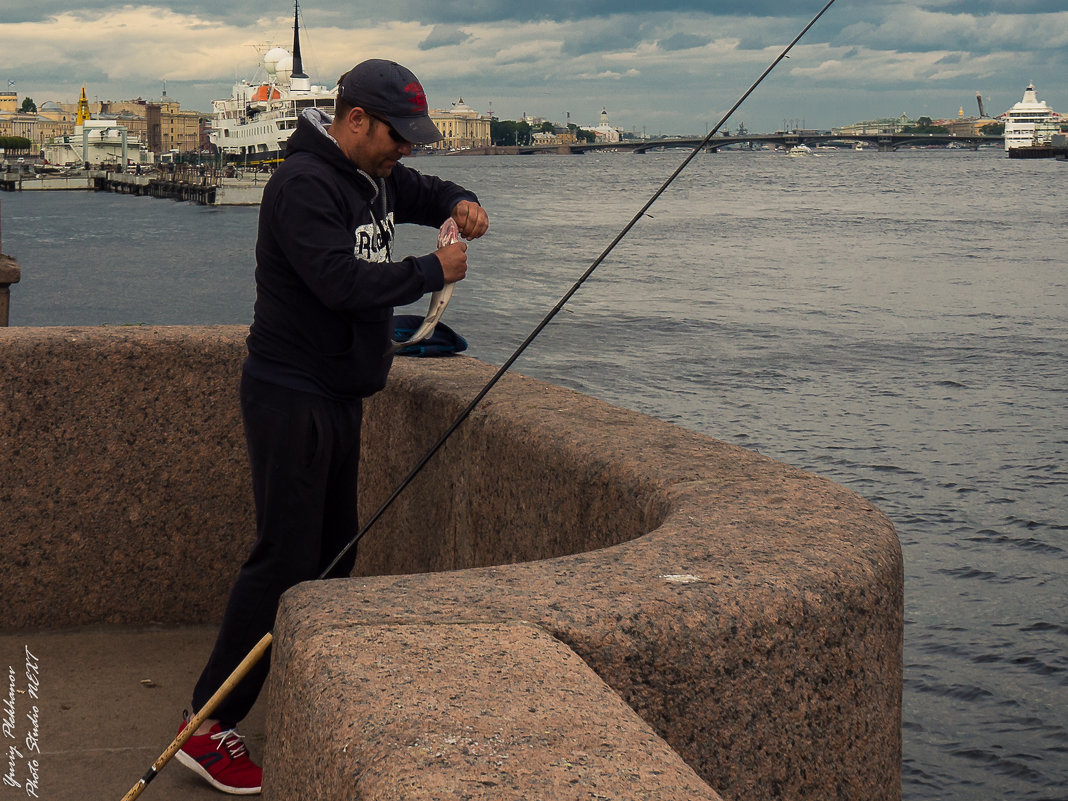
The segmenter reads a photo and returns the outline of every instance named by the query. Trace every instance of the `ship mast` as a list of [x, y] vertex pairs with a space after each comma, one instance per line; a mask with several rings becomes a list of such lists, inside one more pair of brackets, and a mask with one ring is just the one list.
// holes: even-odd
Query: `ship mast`
[[305, 92], [310, 91], [310, 78], [304, 73], [303, 69], [299, 38], [299, 0], [295, 0], [294, 23], [293, 60], [292, 72], [290, 78], [290, 91]]

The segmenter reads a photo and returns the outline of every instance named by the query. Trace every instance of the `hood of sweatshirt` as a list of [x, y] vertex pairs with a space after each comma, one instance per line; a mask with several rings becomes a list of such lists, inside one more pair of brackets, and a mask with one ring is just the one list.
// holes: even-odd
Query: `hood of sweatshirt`
[[342, 173], [350, 175], [362, 192], [372, 199], [380, 193], [382, 187], [370, 175], [359, 169], [345, 156], [336, 140], [327, 130], [334, 119], [319, 108], [311, 107], [303, 110], [298, 120], [297, 126], [287, 143], [286, 152], [287, 156], [302, 151], [313, 153]]

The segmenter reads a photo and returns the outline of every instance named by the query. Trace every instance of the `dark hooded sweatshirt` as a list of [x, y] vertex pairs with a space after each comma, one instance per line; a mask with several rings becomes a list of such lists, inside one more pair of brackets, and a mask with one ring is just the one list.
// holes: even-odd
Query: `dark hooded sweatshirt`
[[247, 341], [246, 373], [260, 380], [342, 401], [366, 397], [383, 388], [393, 358], [389, 353], [393, 307], [414, 302], [424, 294], [443, 288], [444, 278], [440, 263], [434, 254], [391, 261], [395, 224], [412, 223], [438, 227], [461, 199], [477, 202], [476, 196], [457, 185], [397, 164], [386, 179], [373, 179], [350, 162], [324, 128], [331, 120], [316, 109], [307, 109], [289, 140], [286, 159], [265, 186], [259, 217], [254, 318]]

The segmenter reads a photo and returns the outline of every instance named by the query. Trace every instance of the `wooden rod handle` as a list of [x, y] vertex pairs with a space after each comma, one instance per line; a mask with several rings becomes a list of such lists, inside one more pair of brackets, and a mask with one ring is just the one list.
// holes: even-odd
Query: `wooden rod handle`
[[205, 720], [209, 719], [216, 708], [262, 657], [273, 641], [273, 634], [268, 631], [244, 658], [219, 688], [196, 713], [135, 785], [123, 796], [122, 801], [135, 801], [147, 785], [174, 756]]

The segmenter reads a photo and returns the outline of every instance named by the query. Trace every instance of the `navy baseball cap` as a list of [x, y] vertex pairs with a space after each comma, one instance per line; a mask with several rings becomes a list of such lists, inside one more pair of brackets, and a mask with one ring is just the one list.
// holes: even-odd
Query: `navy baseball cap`
[[338, 93], [350, 106], [363, 108], [367, 111], [384, 117], [403, 139], [414, 144], [430, 144], [443, 138], [429, 116], [427, 100], [421, 84], [411, 71], [395, 62], [379, 59], [371, 59], [360, 63], [339, 78]]

